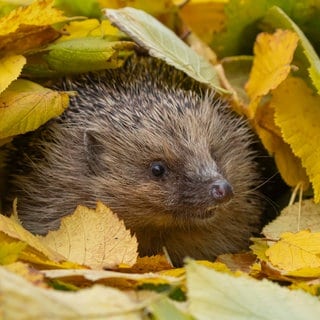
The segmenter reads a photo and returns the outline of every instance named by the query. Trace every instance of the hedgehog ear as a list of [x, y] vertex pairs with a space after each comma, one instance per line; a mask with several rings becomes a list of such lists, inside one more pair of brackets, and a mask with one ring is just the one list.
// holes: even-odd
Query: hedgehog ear
[[102, 168], [101, 167], [102, 163], [101, 159], [101, 155], [103, 151], [102, 145], [99, 138], [99, 134], [93, 130], [86, 130], [84, 133], [84, 142], [85, 154], [87, 165], [89, 172], [96, 175], [104, 169]]

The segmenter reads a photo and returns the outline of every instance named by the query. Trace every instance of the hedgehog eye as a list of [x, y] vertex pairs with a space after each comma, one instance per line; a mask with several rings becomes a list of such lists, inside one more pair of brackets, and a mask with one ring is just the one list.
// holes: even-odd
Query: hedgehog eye
[[163, 176], [166, 173], [167, 169], [164, 163], [163, 163], [159, 161], [157, 162], [155, 162], [151, 163], [150, 169], [153, 176], [158, 178]]

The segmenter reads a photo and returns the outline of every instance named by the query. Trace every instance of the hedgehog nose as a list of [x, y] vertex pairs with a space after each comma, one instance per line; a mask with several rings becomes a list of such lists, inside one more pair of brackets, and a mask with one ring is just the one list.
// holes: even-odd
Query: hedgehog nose
[[221, 180], [216, 180], [211, 186], [211, 191], [210, 189], [211, 195], [215, 201], [219, 202], [219, 203], [228, 201], [233, 195], [233, 193], [232, 186], [226, 180], [220, 179]]

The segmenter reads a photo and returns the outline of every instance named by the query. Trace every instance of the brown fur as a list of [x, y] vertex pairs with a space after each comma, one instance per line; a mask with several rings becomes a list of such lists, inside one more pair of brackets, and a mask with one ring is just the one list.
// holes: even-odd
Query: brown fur
[[[213, 259], [220, 253], [235, 252], [247, 247], [250, 234], [256, 230], [261, 205], [254, 188], [257, 182], [257, 174], [250, 145], [252, 141], [250, 133], [243, 120], [232, 114], [226, 105], [216, 102], [213, 93], [204, 89], [182, 73], [155, 59], [141, 58], [137, 61], [128, 62], [124, 68], [81, 76], [77, 80], [63, 82], [63, 89], [77, 91], [78, 95], [71, 99], [71, 106], [60, 118], [53, 120], [35, 132], [16, 141], [16, 149], [11, 158], [11, 171], [7, 203], [18, 196], [18, 214], [25, 227], [34, 233], [43, 234], [58, 227], [62, 217], [73, 212], [77, 204], [84, 204], [94, 208], [97, 200], [101, 200], [113, 209], [138, 238], [140, 255], [153, 255], [166, 247], [174, 263], [179, 264], [186, 255], [199, 259]], [[234, 195], [229, 202], [217, 204], [209, 193], [212, 182], [223, 177], [232, 185]], [[152, 176], [149, 165], [154, 161], [161, 161], [166, 164], [167, 172], [161, 179]]]

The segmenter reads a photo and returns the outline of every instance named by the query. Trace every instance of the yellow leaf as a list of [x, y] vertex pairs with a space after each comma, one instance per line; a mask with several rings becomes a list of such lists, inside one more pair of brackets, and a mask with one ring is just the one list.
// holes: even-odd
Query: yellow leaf
[[59, 38], [55, 43], [73, 39], [88, 37], [95, 37], [93, 36], [102, 37], [108, 35], [119, 36], [120, 32], [117, 28], [112, 26], [109, 20], [104, 20], [100, 23], [97, 19], [89, 19], [82, 21], [73, 21], [63, 27], [63, 32], [67, 34]]
[[0, 19], [0, 35], [6, 35], [14, 32], [18, 30], [21, 25], [44, 26], [53, 24], [67, 20], [62, 11], [57, 9], [53, 7], [54, 3], [54, 0], [38, 0], [25, 7], [20, 7], [12, 11], [6, 16]]
[[309, 284], [305, 282], [300, 282], [292, 284], [289, 288], [293, 290], [303, 290], [315, 296], [318, 296], [320, 291], [320, 284]]
[[25, 254], [26, 260], [28, 260], [28, 253], [30, 253], [41, 257], [44, 259], [46, 258], [51, 260], [56, 261], [62, 260], [62, 257], [58, 254], [54, 252], [49, 248], [42, 244], [39, 239], [28, 231], [23, 228], [22, 226], [11, 219], [0, 214], [0, 240], [4, 240], [8, 242], [14, 242], [21, 241], [27, 243], [28, 247], [24, 250]]
[[13, 56], [8, 56], [1, 59], [0, 60], [0, 93], [4, 91], [9, 85], [10, 83], [18, 78], [20, 74], [22, 69], [26, 62], [26, 58], [20, 55], [11, 55]]
[[301, 204], [301, 209], [298, 202], [283, 209], [278, 217], [263, 228], [262, 232], [267, 238], [272, 239], [278, 239], [282, 233], [287, 232], [294, 232], [298, 231], [298, 228], [302, 230], [307, 229], [313, 232], [320, 232], [320, 204], [315, 204], [311, 198], [307, 200], [303, 200]]
[[307, 267], [303, 268], [287, 272], [284, 272], [285, 275], [294, 277], [311, 278], [319, 278], [320, 276], [320, 267], [310, 268], [311, 267]]
[[18, 258], [21, 252], [26, 248], [27, 244], [23, 242], [9, 242], [1, 241], [0, 252], [0, 265], [10, 264], [11, 263], [15, 262]]
[[266, 251], [266, 254], [273, 265], [279, 267], [287, 272], [303, 268], [320, 268], [320, 233], [311, 233], [305, 230], [297, 233], [286, 232], [282, 235], [280, 240]]
[[224, 8], [227, 1], [213, 1], [208, 0], [204, 1], [189, 1], [183, 5], [179, 12], [180, 15], [185, 23], [191, 28], [193, 32], [197, 34], [203, 41], [207, 43], [211, 42], [213, 34], [221, 32], [225, 26], [226, 15], [225, 14]]
[[249, 239], [254, 243], [250, 246], [250, 248], [255, 255], [262, 261], [267, 261], [268, 259], [265, 253], [266, 251], [269, 247], [266, 240], [261, 238], [253, 238]]
[[18, 79], [11, 84], [0, 96], [0, 139], [2, 139], [36, 129], [50, 119], [61, 114], [67, 106], [69, 101], [67, 93], [54, 91], [46, 88], [27, 80]]
[[125, 228], [124, 223], [108, 208], [99, 201], [95, 210], [79, 205], [73, 214], [62, 219], [60, 230], [49, 232], [47, 236], [42, 238], [42, 242], [61, 254], [69, 260], [84, 265], [91, 267], [93, 269], [114, 268], [123, 263], [130, 265], [135, 263], [137, 256], [137, 242], [136, 237], [130, 235], [130, 231]]
[[0, 19], [0, 50], [10, 52], [22, 53], [27, 50], [44, 45], [54, 40], [60, 36], [59, 32], [50, 26], [50, 25], [67, 20], [68, 18], [64, 16], [62, 11], [53, 8], [54, 0], [40, 0], [34, 2], [28, 6], [24, 7], [20, 7], [12, 11], [6, 16]]
[[[290, 186], [295, 186], [299, 183], [301, 183], [306, 187], [308, 186], [309, 180], [306, 173], [304, 168], [302, 167], [301, 160], [293, 154], [289, 144], [283, 141], [283, 139], [279, 136], [277, 131], [280, 130], [274, 123], [274, 119], [269, 116], [265, 116], [269, 113], [270, 107], [268, 106], [263, 106], [265, 113], [263, 114], [258, 111], [256, 114], [258, 118], [254, 120], [254, 126], [256, 131], [264, 146], [269, 153], [274, 156], [275, 162], [283, 180]], [[262, 109], [260, 106], [257, 110]]]
[[289, 30], [282, 30], [278, 29], [274, 34], [260, 33], [257, 37], [254, 47], [254, 57], [253, 66], [251, 71], [249, 80], [246, 85], [246, 89], [248, 94], [251, 99], [251, 102], [248, 108], [249, 116], [251, 119], [255, 116], [256, 109], [261, 97], [267, 94], [271, 90], [276, 88], [288, 75], [291, 69], [290, 64], [292, 60], [299, 38], [295, 33]]
[[303, 165], [313, 186], [315, 197], [315, 202], [320, 202], [320, 150], [319, 146], [320, 136], [320, 107], [320, 96], [313, 95], [311, 90], [302, 79], [290, 77], [280, 85], [277, 89], [273, 91], [273, 95], [271, 103], [275, 110], [275, 122], [281, 129], [283, 139], [289, 144], [292, 149], [294, 154], [301, 159]]

